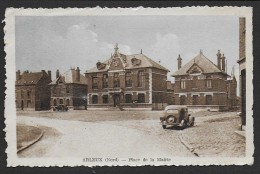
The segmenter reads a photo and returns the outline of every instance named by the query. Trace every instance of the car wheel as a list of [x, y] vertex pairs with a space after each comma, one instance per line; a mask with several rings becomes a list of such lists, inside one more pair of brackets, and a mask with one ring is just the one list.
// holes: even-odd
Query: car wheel
[[162, 125], [163, 129], [166, 129], [166, 125]]
[[167, 117], [166, 122], [170, 124], [175, 123], [176, 122], [176, 118], [173, 116], [171, 115]]
[[190, 117], [189, 121], [190, 120], [189, 124], [190, 122], [189, 126], [191, 127], [194, 126], [195, 120], [195, 118], [194, 117]]

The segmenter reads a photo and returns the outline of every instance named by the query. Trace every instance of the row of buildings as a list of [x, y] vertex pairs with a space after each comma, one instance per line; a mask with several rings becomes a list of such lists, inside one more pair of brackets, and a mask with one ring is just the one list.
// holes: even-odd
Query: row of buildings
[[152, 110], [162, 109], [167, 105], [173, 104], [180, 105], [186, 105], [194, 109], [207, 108], [213, 110], [218, 110], [233, 109], [237, 107], [237, 97], [236, 93], [237, 83], [234, 74], [228, 75], [226, 71], [226, 57], [218, 51], [217, 56], [217, 65], [211, 61], [200, 51], [198, 55], [182, 67], [182, 56], [177, 57], [178, 70], [171, 75], [175, 78], [175, 84], [167, 80], [167, 74], [169, 70], [140, 52], [140, 54], [126, 55], [119, 52], [118, 44], [116, 45], [114, 52], [109, 59], [103, 62], [97, 62], [95, 67], [87, 71], [82, 75], [79, 68], [72, 68], [61, 75], [57, 69], [55, 80], [51, 81], [51, 71], [46, 72], [44, 71], [34, 73], [26, 71], [21, 74], [19, 70], [16, 73], [16, 105], [17, 109], [46, 110], [61, 104], [65, 105], [72, 109], [100, 109], [118, 107], [126, 109], [147, 109]]

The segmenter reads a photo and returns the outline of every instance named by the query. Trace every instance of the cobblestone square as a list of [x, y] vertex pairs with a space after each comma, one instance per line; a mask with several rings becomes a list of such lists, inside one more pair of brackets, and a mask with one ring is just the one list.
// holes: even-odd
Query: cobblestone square
[[154, 156], [171, 157], [194, 157], [196, 155], [200, 157], [245, 157], [245, 138], [235, 133], [239, 123], [239, 118], [235, 112], [201, 112], [193, 113], [196, 119], [195, 126], [182, 130], [178, 130], [173, 128], [163, 129], [159, 122], [159, 118], [162, 114], [162, 111], [77, 111], [59, 112], [47, 111], [41, 112], [25, 111], [23, 112], [18, 112], [17, 123], [30, 126], [36, 126], [44, 131], [44, 135], [38, 142], [26, 149], [18, 153], [18, 157], [47, 157], [72, 156], [79, 157], [92, 155], [97, 156], [123, 157], [125, 155], [130, 154], [134, 157], [144, 156], [153, 154]]

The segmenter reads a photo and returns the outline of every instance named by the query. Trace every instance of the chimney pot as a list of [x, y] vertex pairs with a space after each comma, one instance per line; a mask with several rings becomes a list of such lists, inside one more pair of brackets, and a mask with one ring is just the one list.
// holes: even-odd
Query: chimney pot
[[56, 74], [56, 78], [58, 78], [60, 75], [59, 70], [57, 68]]
[[181, 68], [182, 64], [182, 59], [179, 53], [177, 60], [178, 60], [178, 70]]
[[20, 80], [21, 78], [21, 73], [19, 69], [16, 73], [16, 80]]

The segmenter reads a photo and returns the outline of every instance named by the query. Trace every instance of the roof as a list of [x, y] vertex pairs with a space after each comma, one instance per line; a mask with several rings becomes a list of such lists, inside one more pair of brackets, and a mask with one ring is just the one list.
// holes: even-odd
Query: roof
[[176, 109], [179, 110], [180, 109], [184, 109], [182, 108], [187, 109], [187, 106], [183, 105], [169, 105], [167, 106], [166, 106], [164, 110], [167, 111], [165, 110], [174, 109], [172, 110]]
[[[169, 70], [164, 67], [156, 62], [149, 58], [145, 55], [141, 53], [142, 54], [125, 55], [120, 53], [120, 58], [121, 58], [126, 60], [125, 66], [126, 65], [124, 69], [130, 69], [141, 68], [145, 68], [149, 67], [156, 68], [169, 72]], [[106, 64], [106, 67], [102, 69], [99, 70], [97, 67], [95, 67], [85, 72], [87, 73], [100, 72], [107, 71], [109, 69], [109, 65], [113, 57], [111, 57], [111, 58], [103, 62], [103, 64]], [[135, 58], [141, 60], [141, 63], [138, 65], [133, 65], [131, 61], [132, 61], [132, 58]]]
[[58, 83], [59, 80], [62, 80], [62, 82], [67, 83], [82, 84], [87, 84], [87, 79], [86, 81], [85, 75], [84, 77], [81, 73], [80, 76], [80, 80], [78, 83], [76, 80], [76, 71], [75, 69], [71, 69], [65, 72], [65, 73], [61, 75], [50, 83], [50, 85], [54, 85]]
[[173, 78], [175, 76], [184, 75], [188, 74], [188, 71], [195, 65], [201, 69], [202, 69], [203, 73], [222, 73], [227, 75], [227, 73], [221, 70], [210, 60], [206, 57], [204, 56], [202, 52], [199, 53], [199, 54], [182, 67], [177, 71], [172, 74]]
[[33, 85], [37, 84], [37, 83], [43, 76], [44, 75], [43, 72], [24, 72], [24, 73], [20, 75], [20, 79], [18, 80], [16, 80], [16, 85]]

